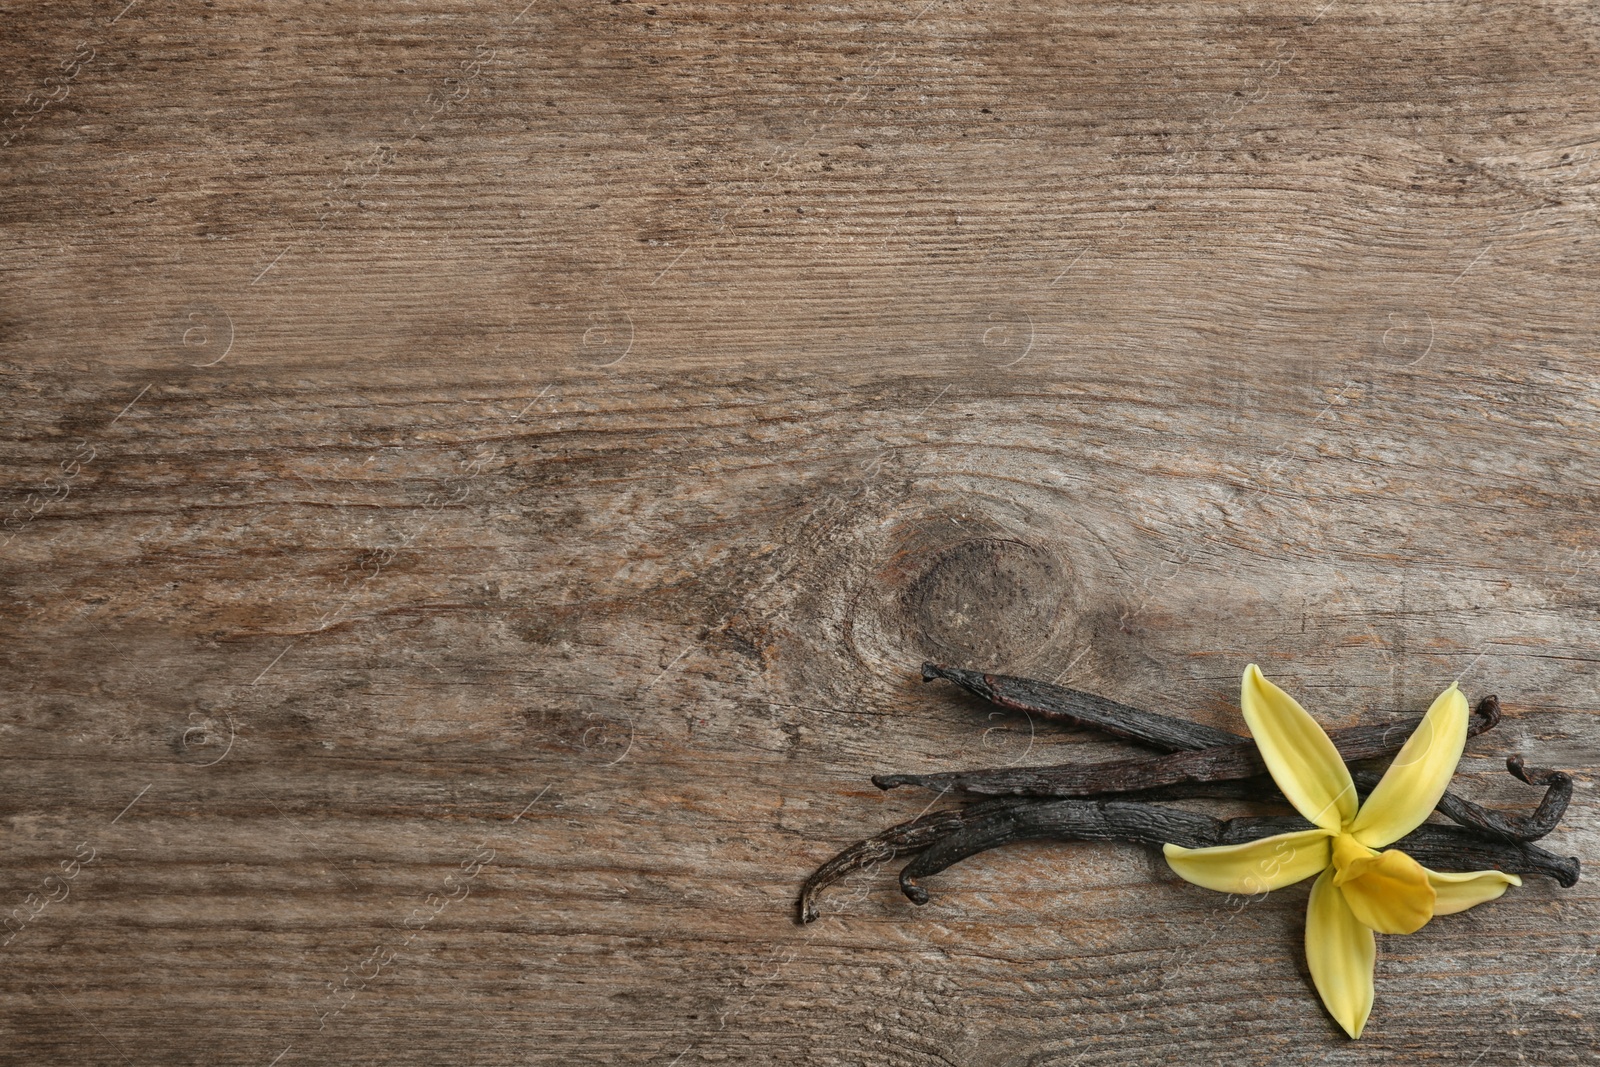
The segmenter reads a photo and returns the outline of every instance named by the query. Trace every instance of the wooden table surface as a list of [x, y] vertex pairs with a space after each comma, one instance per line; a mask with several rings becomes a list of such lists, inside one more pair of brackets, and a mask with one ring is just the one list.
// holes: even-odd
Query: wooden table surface
[[1467, 746], [1458, 791], [1506, 809], [1529, 810], [1537, 793], [1503, 772], [1506, 754], [1575, 773], [1577, 797], [1548, 848], [1592, 862], [1600, 745], [1600, 368], [1597, 364], [1600, 15], [1592, 4], [1308, 4], [468, 2], [11, 2], [2, 17], [4, 505], [0, 739], [0, 1060], [7, 1064], [1141, 1064], [1596, 1063], [1600, 1031], [1600, 897], [1534, 877], [1495, 903], [1380, 942], [1376, 1009], [1363, 1040], [1350, 1043], [1320, 1008], [1302, 960], [1304, 884], [1243, 906], [1180, 881], [1149, 848], [1036, 843], [984, 855], [932, 880], [933, 902], [913, 908], [884, 867], [841, 885], [810, 927], [792, 919], [798, 883], [839, 847], [928, 808], [928, 793], [875, 791], [870, 773], [1097, 757], [1123, 749], [1090, 732], [1038, 729], [917, 677], [924, 658], [1045, 678], [1238, 731], [1238, 675], [1254, 660], [1332, 727], [1419, 711], [1449, 682], [1503, 698], [1507, 721]]

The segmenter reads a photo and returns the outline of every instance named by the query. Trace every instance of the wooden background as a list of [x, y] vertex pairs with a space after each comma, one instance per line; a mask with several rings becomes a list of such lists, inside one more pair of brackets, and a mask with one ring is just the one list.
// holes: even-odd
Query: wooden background
[[1600, 368], [1597, 363], [1600, 16], [1590, 3], [749, 3], [11, 1], [2, 16], [4, 582], [0, 732], [0, 1060], [8, 1064], [1138, 1064], [1593, 1063], [1600, 1038], [1600, 898], [1534, 878], [1496, 903], [1381, 943], [1374, 1019], [1354, 1045], [1320, 1011], [1300, 951], [1305, 885], [1243, 907], [1179, 881], [1150, 850], [1090, 844], [1012, 847], [948, 871], [917, 910], [880, 868], [834, 891], [810, 928], [792, 922], [799, 881], [838, 847], [926, 808], [927, 794], [875, 791], [867, 775], [1117, 752], [1092, 734], [1039, 730], [916, 677], [924, 657], [1048, 678], [1237, 730], [1237, 677], [1253, 659], [1333, 726], [1419, 710], [1452, 679], [1505, 700], [1507, 722], [1468, 745], [1459, 791], [1513, 809], [1536, 796], [1500, 769], [1509, 752], [1577, 774], [1578, 796], [1549, 848], [1593, 864], [1600, 741]]

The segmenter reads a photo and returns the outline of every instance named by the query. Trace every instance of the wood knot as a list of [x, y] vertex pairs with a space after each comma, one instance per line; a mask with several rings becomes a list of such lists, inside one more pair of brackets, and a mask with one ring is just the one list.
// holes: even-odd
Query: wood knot
[[1067, 568], [1053, 552], [1019, 539], [1001, 536], [967, 538], [930, 554], [906, 584], [899, 600], [910, 629], [920, 636], [926, 653], [967, 665], [996, 665], [1028, 658], [1054, 637], [1058, 624]]

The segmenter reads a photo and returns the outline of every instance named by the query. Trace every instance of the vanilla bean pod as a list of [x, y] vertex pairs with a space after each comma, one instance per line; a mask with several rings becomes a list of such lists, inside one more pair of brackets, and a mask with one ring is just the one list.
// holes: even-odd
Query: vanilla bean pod
[[[1573, 792], [1573, 781], [1570, 775], [1561, 771], [1527, 768], [1521, 756], [1510, 756], [1506, 761], [1507, 770], [1520, 780], [1530, 785], [1546, 787], [1546, 793], [1531, 816], [1513, 815], [1489, 809], [1448, 792], [1441, 797], [1437, 810], [1454, 821], [1487, 836], [1511, 843], [1531, 842], [1547, 835], [1556, 828], [1565, 813]], [[1364, 780], [1376, 785], [1377, 775], [1356, 775], [1357, 786], [1369, 790], [1372, 785], [1363, 785]]]
[[[994, 817], [1059, 804], [1049, 836], [1071, 839], [1166, 842], [1127, 833], [1126, 805], [1134, 801], [1207, 798], [1286, 801], [1267, 778], [1266, 786], [1247, 780], [1210, 783], [1187, 783], [1123, 795], [1114, 801], [1054, 800], [1030, 797], [992, 797], [958, 809], [930, 812], [852, 845], [822, 865], [806, 880], [799, 902], [801, 924], [818, 919], [817, 897], [850, 872], [940, 846], [942, 853], [907, 867], [903, 886], [970, 855], [1026, 837], [1014, 836], [1017, 825], [1040, 821], [1040, 815], [1021, 815], [1010, 826]], [[1477, 832], [1500, 842], [1485, 842], [1452, 827], [1422, 826], [1407, 839], [1407, 849], [1442, 867], [1474, 869], [1490, 866], [1516, 873], [1546, 873], [1566, 887], [1577, 881], [1578, 860], [1555, 857], [1542, 849], [1519, 847], [1552, 831], [1571, 797], [1572, 781], [1567, 773], [1526, 769], [1518, 756], [1507, 759], [1509, 771], [1527, 783], [1550, 788], [1533, 816], [1512, 816], [1455, 798], [1470, 810], [1449, 812], [1443, 800], [1438, 808]], [[1173, 837], [1173, 843], [1241, 843], [1277, 832], [1285, 826], [1303, 829], [1307, 824], [1246, 817], [1226, 821], [1221, 832], [1214, 828], [1219, 821], [1191, 812], [1145, 804], [1156, 825], [1190, 837]], [[1378, 775], [1357, 772], [1354, 776], [1364, 793], [1376, 783]], [[1081, 818], [1084, 833], [1066, 833], [1063, 826]]]
[[[953, 789], [986, 796], [1019, 795], [1050, 797], [1077, 797], [1121, 793], [1189, 782], [1201, 783], [1243, 779], [1266, 774], [1266, 767], [1253, 740], [1239, 739], [1232, 743], [1142, 759], [1023, 768], [1000, 768], [926, 774], [875, 775], [871, 781], [883, 790], [912, 785], [942, 791]], [[1407, 716], [1385, 725], [1351, 727], [1327, 732], [1345, 761], [1373, 758], [1397, 752], [1423, 717]], [[1468, 736], [1490, 729], [1500, 720], [1498, 703], [1492, 696], [1483, 699], [1468, 721]]]
[[[1566, 772], [1526, 769], [1520, 756], [1507, 758], [1507, 769], [1525, 783], [1547, 788], [1534, 813], [1519, 815], [1494, 810], [1450, 792], [1444, 793], [1436, 806], [1436, 811], [1463, 826], [1495, 839], [1515, 844], [1535, 841], [1547, 835], [1558, 826], [1572, 796], [1573, 780]], [[1197, 798], [1232, 799], [1289, 804], [1270, 777], [1203, 783], [1187, 783], [1117, 794], [1118, 799], [1147, 801]], [[1380, 782], [1381, 774], [1352, 769], [1351, 774], [1361, 800]]]
[[[963, 808], [928, 813], [850, 846], [819, 868], [805, 883], [799, 900], [800, 922], [808, 923], [818, 918], [817, 897], [850, 872], [921, 851], [922, 855], [902, 872], [902, 888], [919, 904], [927, 899], [915, 882], [974, 854], [1017, 841], [1039, 839], [1127, 841], [1155, 845], [1171, 842], [1192, 847], [1241, 843], [1310, 826], [1295, 817], [1242, 817], [1223, 821], [1195, 812], [1127, 800], [1052, 800], [1028, 797], [1000, 797], [977, 802]], [[1482, 840], [1468, 830], [1425, 824], [1400, 843], [1421, 861], [1447, 869], [1502, 869], [1513, 873], [1546, 874], [1566, 887], [1576, 883], [1580, 870], [1576, 858], [1562, 858], [1523, 842]], [[1180, 796], [1253, 796], [1232, 782], [1169, 787], [1152, 793]]]
[[[1122, 704], [1094, 694], [1031, 679], [982, 672], [927, 662], [922, 665], [922, 680], [946, 679], [1000, 707], [1099, 730], [1166, 750], [1199, 750], [1218, 745], [1236, 744], [1248, 740], [1222, 730]], [[1526, 783], [1547, 786], [1547, 793], [1532, 816], [1514, 816], [1496, 812], [1448, 791], [1440, 800], [1438, 811], [1458, 823], [1507, 842], [1534, 841], [1557, 827], [1571, 797], [1572, 779], [1563, 772], [1539, 771], [1535, 780], [1525, 776], [1521, 757], [1511, 757], [1507, 769]], [[1181, 795], [1231, 796], [1246, 799], [1281, 800], [1281, 794], [1266, 775], [1243, 780], [1240, 787], [1199, 793], [1186, 791]], [[1380, 779], [1377, 774], [1354, 772], [1355, 783], [1365, 793]], [[1480, 702], [1479, 713], [1494, 717], [1474, 733], [1491, 728], [1499, 719], [1498, 700], [1490, 711], [1484, 702]], [[1152, 797], [1173, 795], [1155, 786]]]
[[957, 832], [971, 822], [1007, 808], [1040, 803], [1032, 798], [1003, 797], [977, 802], [958, 809], [929, 812], [863, 840], [843, 850], [816, 870], [803, 885], [799, 901], [799, 922], [809, 924], [819, 916], [815, 901], [819, 894], [851, 872], [920, 851]]
[[[821, 893], [852, 872], [922, 851], [961, 831], [987, 816], [1013, 809], [1050, 803], [1046, 798], [1006, 796], [977, 801], [960, 808], [929, 812], [855, 843], [822, 864], [804, 883], [798, 903], [800, 923], [810, 923], [820, 916], [815, 902]], [[1240, 782], [1172, 786], [1130, 795], [1131, 797], [1169, 799], [1196, 797], [1224, 797], [1240, 799], [1257, 799], [1259, 788]]]
[[[1127, 841], [1155, 846], [1172, 843], [1194, 848], [1245, 843], [1277, 834], [1309, 829], [1312, 825], [1299, 817], [1250, 817], [1221, 820], [1203, 814], [1151, 804], [1127, 801], [1059, 800], [986, 811], [963, 821], [962, 828], [926, 848], [901, 871], [902, 892], [915, 903], [926, 903], [927, 891], [916, 882], [975, 854], [1015, 842], [1031, 840], [1074, 840]], [[1484, 840], [1465, 828], [1423, 825], [1393, 845], [1424, 864], [1449, 869], [1499, 869], [1510, 873], [1547, 875], [1566, 888], [1577, 882], [1580, 870], [1577, 858], [1562, 858], [1532, 845]]]
[[1227, 731], [1129, 706], [1092, 693], [1025, 678], [990, 674], [928, 662], [922, 665], [923, 682], [942, 677], [998, 706], [1077, 726], [1091, 726], [1103, 732], [1170, 751], [1200, 749], [1250, 740]]

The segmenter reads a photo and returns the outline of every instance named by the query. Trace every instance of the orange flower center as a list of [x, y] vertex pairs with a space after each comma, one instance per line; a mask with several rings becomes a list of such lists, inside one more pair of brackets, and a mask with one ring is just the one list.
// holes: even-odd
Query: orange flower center
[[1409, 934], [1419, 929], [1433, 917], [1437, 895], [1424, 868], [1405, 853], [1392, 849], [1380, 853], [1363, 845], [1348, 833], [1340, 833], [1333, 842], [1332, 861], [1335, 871], [1334, 881], [1357, 920], [1377, 932], [1395, 934]]

